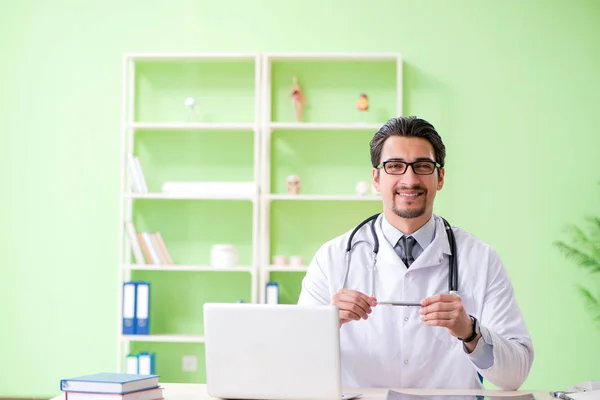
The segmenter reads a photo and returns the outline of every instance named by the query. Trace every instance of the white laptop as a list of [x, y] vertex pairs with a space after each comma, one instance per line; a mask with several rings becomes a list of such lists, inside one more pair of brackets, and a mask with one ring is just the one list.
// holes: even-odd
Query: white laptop
[[204, 308], [205, 355], [207, 392], [212, 397], [231, 399], [309, 399], [318, 400], [331, 399], [335, 400], [355, 398], [361, 394], [342, 394], [341, 377], [338, 309], [333, 306], [326, 306], [207, 303]]

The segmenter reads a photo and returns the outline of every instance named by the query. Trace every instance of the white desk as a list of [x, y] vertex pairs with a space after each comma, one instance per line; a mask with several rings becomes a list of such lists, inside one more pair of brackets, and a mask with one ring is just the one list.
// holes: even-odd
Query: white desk
[[[536, 400], [548, 400], [553, 399], [549, 391], [527, 391], [525, 390], [517, 392], [506, 391], [472, 390], [456, 390], [434, 389], [391, 389], [401, 392], [413, 394], [427, 394], [431, 395], [440, 394], [466, 394], [496, 396], [511, 396], [529, 393], [533, 393]], [[209, 400], [214, 399], [206, 393], [206, 385], [201, 384], [160, 383], [164, 389], [163, 394], [164, 399], [169, 400]], [[343, 391], [364, 394], [356, 400], [385, 400], [388, 389], [349, 389]], [[64, 393], [51, 399], [52, 400], [64, 400]]]

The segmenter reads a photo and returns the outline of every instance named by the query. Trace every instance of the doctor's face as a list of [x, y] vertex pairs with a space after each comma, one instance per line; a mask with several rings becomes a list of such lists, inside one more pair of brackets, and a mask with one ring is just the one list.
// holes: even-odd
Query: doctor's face
[[403, 167], [401, 163], [396, 164], [392, 162], [387, 164], [387, 170], [383, 167], [373, 169], [373, 182], [376, 189], [381, 193], [386, 215], [390, 211], [397, 216], [406, 219], [422, 219], [424, 225], [433, 213], [433, 205], [436, 192], [442, 188], [443, 184], [444, 170], [436, 167], [432, 174], [427, 174], [431, 165], [426, 163], [428, 160], [436, 161], [433, 147], [428, 140], [416, 137], [390, 136], [384, 143], [382, 150], [380, 164], [387, 161], [398, 161], [407, 162], [424, 161], [425, 163], [409, 166], [403, 174], [394, 174], [402, 171]]

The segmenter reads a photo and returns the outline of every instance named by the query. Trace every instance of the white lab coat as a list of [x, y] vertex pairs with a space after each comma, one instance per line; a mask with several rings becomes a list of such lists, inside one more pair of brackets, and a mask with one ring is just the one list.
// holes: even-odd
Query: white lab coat
[[[420, 319], [418, 307], [381, 306], [375, 307], [367, 320], [352, 321], [343, 325], [340, 329], [342, 372], [342, 383], [344, 387], [482, 388], [477, 371], [488, 381], [503, 389], [511, 390], [520, 387], [529, 373], [534, 356], [531, 340], [520, 310], [514, 297], [513, 288], [500, 257], [491, 247], [459, 228], [453, 228], [458, 248], [458, 292], [468, 313], [476, 317], [482, 326], [482, 333], [493, 346], [494, 361], [492, 367], [482, 370], [478, 369], [464, 350], [462, 342], [453, 337], [445, 327], [429, 327]], [[379, 301], [393, 300], [418, 301], [430, 295], [448, 292], [448, 271], [450, 248], [442, 220], [435, 215], [436, 231], [434, 240], [408, 269], [383, 235], [380, 215], [376, 222], [376, 230], [380, 244], [375, 281], [375, 295]], [[299, 304], [330, 304], [332, 295], [342, 287], [345, 270], [345, 250], [350, 231], [322, 245], [316, 253], [303, 280]], [[347, 287], [371, 295], [372, 281], [373, 240], [369, 226], [364, 226], [352, 241], [368, 240], [370, 244], [360, 243], [353, 251]]]

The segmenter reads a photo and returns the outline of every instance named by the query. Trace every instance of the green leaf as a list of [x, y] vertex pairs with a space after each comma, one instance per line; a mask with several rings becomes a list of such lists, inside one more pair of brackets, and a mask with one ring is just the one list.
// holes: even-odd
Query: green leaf
[[581, 228], [574, 226], [569, 226], [568, 230], [572, 238], [573, 244], [576, 247], [582, 252], [588, 254], [588, 256], [594, 258], [596, 262], [600, 264], [600, 245], [593, 239], [594, 230], [592, 229], [590, 234], [586, 234]]
[[600, 273], [600, 261], [592, 256], [585, 253], [578, 249], [563, 242], [555, 242], [555, 246], [566, 256], [566, 258], [574, 261], [580, 266], [587, 269], [593, 273]]
[[600, 295], [598, 298], [594, 297], [590, 291], [586, 288], [580, 285], [577, 285], [580, 293], [584, 299], [586, 306], [587, 310], [591, 313], [594, 320], [598, 323], [600, 323]]
[[600, 248], [600, 217], [588, 217], [587, 220], [590, 226], [590, 237], [593, 242], [597, 248]]

